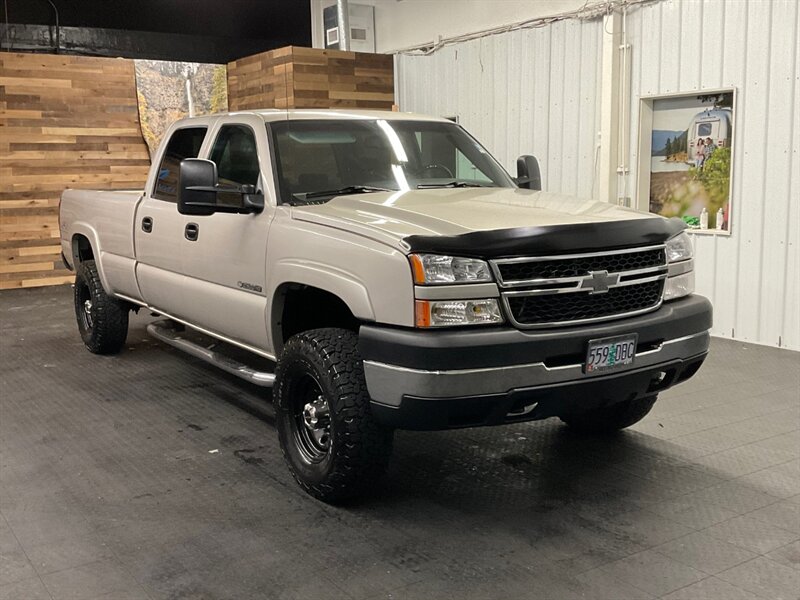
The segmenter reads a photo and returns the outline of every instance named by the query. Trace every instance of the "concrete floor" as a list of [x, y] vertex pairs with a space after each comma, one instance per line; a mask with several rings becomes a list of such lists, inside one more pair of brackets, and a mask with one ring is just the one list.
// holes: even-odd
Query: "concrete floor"
[[127, 351], [116, 357], [96, 357], [85, 351], [76, 330], [69, 288], [0, 293], [0, 599], [259, 598], [399, 598], [692, 599], [797, 598], [800, 594], [800, 354], [715, 339], [709, 360], [695, 379], [664, 394], [649, 417], [631, 430], [609, 439], [580, 439], [555, 421], [443, 433], [398, 433], [394, 458], [386, 483], [372, 499], [347, 508], [332, 508], [310, 499], [294, 484], [281, 458], [265, 393], [145, 337], [145, 315], [133, 318]]

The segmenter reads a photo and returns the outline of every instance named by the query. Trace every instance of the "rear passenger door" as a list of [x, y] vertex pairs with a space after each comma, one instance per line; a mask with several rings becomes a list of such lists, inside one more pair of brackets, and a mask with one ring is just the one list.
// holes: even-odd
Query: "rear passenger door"
[[[265, 210], [259, 214], [236, 214], [218, 213], [208, 216], [186, 217], [196, 227], [197, 235], [193, 240], [184, 239], [182, 244], [184, 268], [187, 279], [185, 288], [190, 300], [187, 307], [190, 322], [244, 344], [263, 350], [267, 349], [266, 255], [269, 226], [274, 216], [275, 204], [265, 125], [262, 119], [254, 115], [222, 117], [212, 132], [204, 154], [216, 164], [220, 187], [254, 186], [256, 192], [265, 195]], [[218, 193], [217, 204], [240, 205], [243, 198], [237, 193]]]
[[181, 248], [184, 232], [186, 217], [178, 213], [177, 206], [178, 181], [180, 162], [186, 158], [195, 158], [199, 156], [209, 128], [209, 124], [197, 124], [193, 122], [190, 126], [178, 127], [167, 134], [167, 143], [161, 147], [153, 162], [159, 168], [151, 170], [144, 196], [137, 209], [134, 225], [134, 240], [137, 263], [136, 274], [141, 296], [147, 304], [179, 318], [186, 318], [184, 287], [184, 266]]

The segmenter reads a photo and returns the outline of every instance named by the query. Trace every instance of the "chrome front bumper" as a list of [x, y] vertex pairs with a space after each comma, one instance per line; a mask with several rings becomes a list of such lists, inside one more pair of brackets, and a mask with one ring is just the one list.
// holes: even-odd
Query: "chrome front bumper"
[[[566, 415], [576, 411], [605, 407], [624, 400], [656, 394], [693, 376], [701, 366], [708, 353], [712, 320], [712, 306], [703, 296], [692, 295], [663, 304], [657, 311], [611, 322], [533, 332], [507, 327], [467, 328], [431, 331], [364, 325], [359, 332], [359, 350], [364, 362], [366, 381], [375, 417], [388, 426], [405, 429], [442, 429], [488, 425]], [[617, 371], [584, 374], [583, 366], [589, 340], [633, 334], [638, 336], [637, 352], [633, 364]]]
[[[368, 389], [373, 401], [391, 407], [399, 407], [405, 396], [430, 399], [493, 395], [507, 393], [514, 389], [535, 387], [581, 381], [604, 376], [606, 373], [583, 373], [583, 363], [549, 367], [543, 362], [486, 368], [442, 370], [428, 370], [403, 367], [365, 359], [364, 366]], [[613, 373], [618, 375], [679, 360], [684, 360], [706, 353], [710, 342], [710, 335], [708, 330], [663, 342], [657, 347], [637, 354], [632, 366]]]

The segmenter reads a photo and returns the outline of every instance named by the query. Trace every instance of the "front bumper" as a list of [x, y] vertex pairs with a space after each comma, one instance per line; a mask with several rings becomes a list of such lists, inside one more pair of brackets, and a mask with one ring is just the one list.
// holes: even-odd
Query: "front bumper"
[[[404, 429], [443, 429], [495, 424], [557, 416], [659, 392], [689, 378], [699, 369], [708, 351], [712, 313], [711, 305], [704, 297], [694, 295], [667, 304], [649, 314], [593, 326], [563, 328], [556, 331], [534, 332], [505, 328], [476, 330], [422, 331], [363, 326], [360, 332], [360, 348], [374, 415], [385, 424]], [[626, 369], [608, 374], [587, 374], [582, 371], [587, 342], [592, 339], [628, 334], [638, 333], [637, 354], [633, 365]]]

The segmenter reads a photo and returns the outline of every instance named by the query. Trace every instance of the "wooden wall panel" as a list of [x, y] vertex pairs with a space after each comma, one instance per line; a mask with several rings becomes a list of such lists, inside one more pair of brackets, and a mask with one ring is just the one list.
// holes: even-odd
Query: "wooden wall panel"
[[58, 225], [58, 201], [64, 188], [84, 188], [127, 189], [143, 187], [149, 167], [149, 157], [139, 124], [133, 60], [55, 55], [0, 53], [0, 289], [40, 286], [71, 282], [73, 277], [61, 264]]
[[265, 108], [365, 108], [390, 110], [394, 102], [394, 84], [393, 57], [389, 55], [349, 52], [291, 46], [239, 59], [228, 64], [228, 92], [229, 106], [231, 111]]

